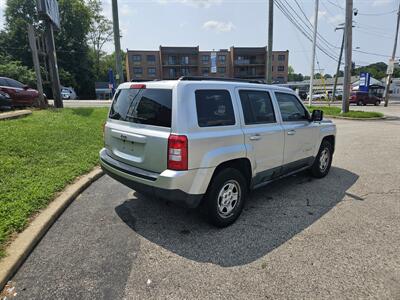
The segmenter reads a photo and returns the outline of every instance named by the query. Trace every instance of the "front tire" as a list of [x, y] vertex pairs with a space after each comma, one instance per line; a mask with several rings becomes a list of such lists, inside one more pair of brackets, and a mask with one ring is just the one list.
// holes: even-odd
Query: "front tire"
[[360, 100], [357, 102], [357, 106], [363, 106], [364, 105], [362, 100]]
[[311, 168], [311, 175], [317, 178], [321, 178], [325, 177], [328, 173], [330, 169], [332, 161], [333, 155], [333, 145], [327, 140], [323, 140], [320, 147], [318, 154]]
[[375, 103], [375, 106], [380, 106], [380, 102], [381, 103], [378, 99]]
[[208, 219], [210, 223], [217, 227], [226, 227], [234, 223], [241, 214], [245, 200], [247, 191], [247, 183], [241, 172], [233, 168], [226, 168], [213, 177], [207, 192], [205, 199], [205, 206]]

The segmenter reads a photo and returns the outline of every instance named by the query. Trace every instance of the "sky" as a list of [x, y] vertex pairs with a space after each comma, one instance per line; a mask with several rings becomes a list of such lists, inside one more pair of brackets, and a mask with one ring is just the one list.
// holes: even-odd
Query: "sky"
[[[156, 49], [160, 46], [200, 46], [200, 50], [226, 49], [232, 46], [265, 46], [267, 42], [268, 0], [118, 0], [121, 35], [122, 33], [121, 45], [123, 49], [132, 49], [147, 50]], [[358, 13], [354, 18], [353, 39], [353, 61], [359, 66], [381, 61], [387, 62], [392, 52], [396, 22], [396, 12], [400, 0], [354, 0], [354, 7]], [[333, 74], [336, 69], [343, 31], [334, 29], [344, 21], [344, 12], [345, 0], [319, 0], [318, 31], [320, 36], [319, 43], [328, 55], [317, 49], [316, 72]], [[311, 68], [311, 52], [312, 44], [289, 20], [275, 5], [274, 12], [274, 29], [273, 50], [289, 50], [289, 63], [297, 73], [310, 74]], [[315, 7], [315, 0], [275, 0], [284, 10], [289, 11], [307, 32], [311, 32]], [[111, 0], [102, 0], [104, 15], [111, 19]], [[0, 0], [0, 28], [2, 27], [4, 7], [6, 0]], [[113, 51], [113, 43], [105, 45], [105, 51]]]

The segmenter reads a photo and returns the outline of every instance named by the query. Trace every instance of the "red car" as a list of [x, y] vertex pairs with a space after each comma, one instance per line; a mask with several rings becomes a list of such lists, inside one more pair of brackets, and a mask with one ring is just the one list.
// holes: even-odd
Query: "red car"
[[381, 98], [371, 93], [358, 91], [351, 93], [351, 95], [349, 101], [350, 104], [355, 104], [359, 106], [363, 105], [372, 104], [378, 106], [379, 106], [382, 100]]
[[35, 106], [39, 97], [39, 93], [36, 89], [32, 89], [18, 81], [5, 77], [0, 77], [0, 91], [1, 91], [9, 95], [12, 100], [12, 107], [23, 106]]

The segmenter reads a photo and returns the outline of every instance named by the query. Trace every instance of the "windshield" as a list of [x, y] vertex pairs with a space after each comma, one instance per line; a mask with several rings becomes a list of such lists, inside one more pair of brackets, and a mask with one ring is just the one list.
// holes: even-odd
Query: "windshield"
[[172, 90], [168, 89], [121, 89], [117, 91], [111, 107], [109, 118], [122, 121], [166, 127], [171, 127]]

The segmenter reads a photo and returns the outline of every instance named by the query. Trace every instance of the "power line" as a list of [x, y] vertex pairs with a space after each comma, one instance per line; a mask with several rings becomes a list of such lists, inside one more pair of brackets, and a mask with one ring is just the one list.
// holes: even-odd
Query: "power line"
[[[358, 12], [359, 15], [370, 16], [379, 16], [392, 14], [396, 12], [398, 10], [395, 10], [397, 9], [386, 12], [378, 13], [364, 13]], [[330, 0], [326, 0], [327, 2], [336, 7], [342, 10], [345, 8], [336, 3], [334, 3]]]
[[[281, 0], [276, 0], [275, 3], [278, 8], [282, 13], [309, 41], [312, 41], [312, 38], [310, 32], [306, 29], [310, 29], [308, 27], [306, 28], [296, 20], [296, 18], [289, 12], [291, 11], [286, 10], [285, 6], [279, 1]], [[337, 57], [335, 57], [335, 55], [331, 53], [319, 44], [317, 42], [317, 48], [330, 58], [335, 61], [337, 61]]]

